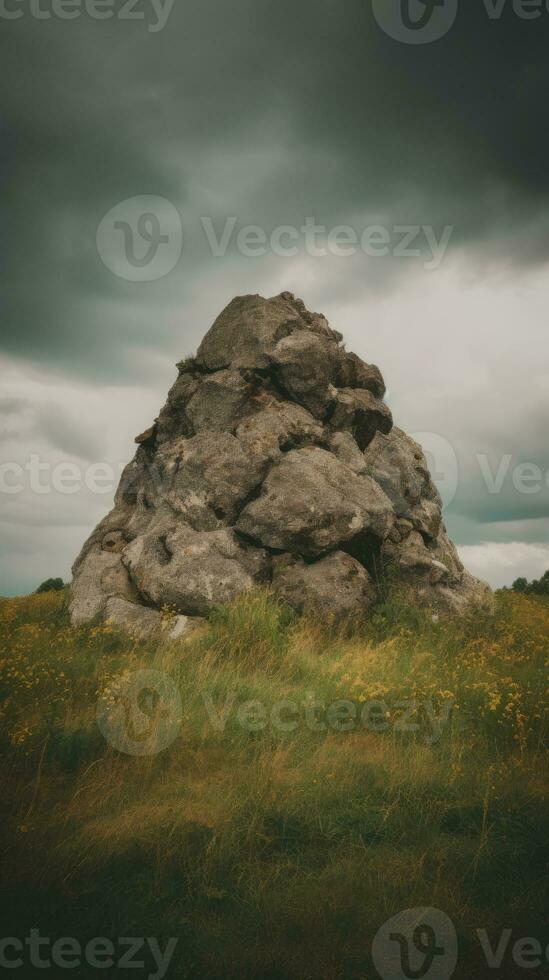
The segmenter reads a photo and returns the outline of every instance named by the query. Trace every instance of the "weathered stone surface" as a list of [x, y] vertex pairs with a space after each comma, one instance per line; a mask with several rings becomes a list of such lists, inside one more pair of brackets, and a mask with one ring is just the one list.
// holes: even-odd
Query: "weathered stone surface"
[[300, 559], [284, 556], [282, 561], [275, 559], [273, 577], [273, 588], [280, 597], [299, 612], [308, 611], [329, 617], [343, 618], [348, 617], [359, 617], [378, 599], [377, 590], [372, 580], [362, 565], [348, 554], [338, 551], [327, 556], [312, 564], [307, 564]]
[[193, 435], [194, 431], [191, 421], [187, 413], [187, 406], [200, 387], [202, 377], [198, 372], [192, 373], [187, 371], [180, 373], [168, 394], [167, 402], [161, 411], [156, 424], [156, 441], [159, 445], [172, 439], [180, 437]]
[[419, 577], [424, 578], [432, 585], [436, 585], [440, 583], [447, 584], [460, 579], [454, 577], [446, 564], [427, 547], [420, 533], [412, 529], [409, 534], [401, 541], [397, 543], [387, 540], [383, 548], [383, 556], [392, 561], [402, 575], [414, 579]]
[[494, 597], [490, 588], [483, 582], [475, 578], [466, 571], [458, 585], [448, 585], [442, 582], [433, 585], [429, 578], [406, 579], [401, 583], [401, 594], [406, 601], [413, 605], [430, 609], [436, 614], [444, 616], [460, 615], [476, 608], [483, 612], [492, 613], [494, 609]]
[[156, 424], [155, 424], [136, 436], [134, 442], [140, 445], [146, 445], [154, 442], [156, 434]]
[[237, 428], [236, 435], [242, 446], [252, 457], [264, 460], [273, 460], [279, 457], [281, 450], [323, 440], [324, 436], [322, 425], [317, 422], [310, 413], [300, 406], [289, 402], [270, 399], [269, 403], [260, 411], [244, 420]]
[[197, 617], [193, 618], [182, 615], [178, 615], [164, 620], [160, 611], [117, 597], [107, 599], [105, 614], [106, 621], [140, 639], [145, 640], [154, 638], [166, 641], [174, 641], [188, 638], [204, 623], [203, 619]]
[[275, 370], [275, 377], [291, 398], [307, 409], [316, 417], [322, 419], [326, 416], [336, 396], [333, 384], [336, 379], [341, 355], [337, 344], [323, 336], [307, 331], [300, 331], [284, 338], [277, 345], [271, 355], [271, 362]]
[[389, 433], [393, 424], [391, 412], [385, 404], [374, 396], [370, 391], [363, 389], [346, 389], [337, 390], [335, 401], [335, 407], [330, 420], [332, 427], [350, 431], [361, 450], [365, 449], [370, 443], [378, 431], [382, 433]]
[[262, 486], [260, 496], [248, 504], [241, 514], [236, 525], [237, 529], [267, 547], [311, 557], [318, 555], [350, 540], [365, 530], [384, 538], [391, 523], [393, 513], [390, 502], [378, 485], [367, 476], [358, 476], [326, 450], [316, 447], [290, 451], [271, 469]]
[[328, 447], [340, 461], [351, 469], [358, 475], [364, 475], [368, 473], [368, 469], [366, 461], [363, 454], [360, 450], [356, 441], [351, 433], [347, 431], [343, 432], [338, 431], [330, 433], [327, 444]]
[[383, 489], [392, 502], [397, 516], [410, 519], [415, 528], [428, 538], [436, 540], [441, 524], [441, 499], [432, 481], [425, 456], [419, 444], [395, 426], [389, 434], [377, 433], [366, 449], [364, 455], [368, 473]]
[[165, 630], [165, 635], [168, 640], [173, 641], [187, 639], [198, 629], [206, 623], [206, 619], [199, 617], [190, 617], [182, 615], [178, 615], [173, 619], [169, 620]]
[[414, 527], [423, 535], [425, 539], [436, 540], [441, 524], [442, 519], [440, 505], [440, 501], [424, 498], [408, 511], [409, 515]]
[[419, 501], [430, 479], [426, 461], [420, 446], [395, 425], [389, 434], [378, 433], [364, 453], [370, 475], [377, 480], [396, 505], [401, 506]]
[[112, 597], [107, 600], [105, 614], [106, 621], [123, 630], [132, 634], [140, 639], [148, 639], [160, 633], [161, 627], [161, 615], [157, 610], [146, 607], [140, 604], [133, 603], [119, 597]]
[[195, 432], [206, 430], [219, 432], [232, 431], [246, 411], [250, 394], [250, 387], [237, 371], [223, 370], [203, 379], [186, 407], [186, 413]]
[[448, 536], [445, 527], [441, 525], [436, 538], [432, 541], [428, 542], [428, 546], [431, 550], [435, 558], [444, 563], [448, 570], [452, 582], [462, 581], [465, 572], [464, 567], [459, 557], [455, 546]]
[[308, 311], [300, 298], [296, 298], [291, 292], [282, 292], [281, 297], [291, 304], [312, 332], [329, 338], [339, 343], [343, 338], [342, 334], [330, 327], [328, 321], [324, 315]]
[[267, 368], [269, 364], [269, 355], [280, 339], [299, 329], [306, 329], [306, 324], [293, 304], [287, 297], [292, 294], [282, 294], [269, 300], [257, 295], [235, 297], [220, 315], [204, 338], [197, 352], [196, 360], [198, 364], [210, 370], [217, 370], [231, 365], [235, 368]]
[[398, 577], [403, 595], [412, 603], [428, 607], [442, 614], [460, 613], [473, 603], [490, 610], [493, 598], [491, 591], [486, 585], [473, 577], [465, 570], [443, 526], [434, 541], [425, 542], [424, 537], [406, 521], [398, 521], [400, 535], [393, 533], [384, 543], [382, 549], [383, 559]]
[[231, 600], [254, 584], [267, 579], [269, 570], [268, 556], [261, 549], [242, 546], [231, 529], [206, 532], [198, 532], [183, 524], [174, 524], [170, 530], [152, 528], [149, 532], [128, 545], [123, 554], [123, 559], [140, 593], [149, 604], [165, 605], [187, 615], [205, 615], [217, 605]]
[[344, 388], [368, 389], [374, 396], [380, 399], [384, 397], [386, 390], [384, 379], [377, 365], [368, 364], [352, 352], [345, 352], [341, 359], [337, 377], [337, 386]]
[[179, 374], [157, 419], [138, 436], [135, 457], [123, 471], [113, 509], [90, 535], [74, 565], [71, 610], [72, 622], [81, 623], [103, 616], [164, 640], [167, 627], [162, 607], [172, 607], [181, 617], [169, 627], [181, 636], [196, 625], [196, 619], [257, 583], [269, 582], [298, 609], [315, 606], [327, 615], [346, 616], [367, 610], [375, 598], [377, 585], [387, 567], [414, 601], [438, 610], [459, 610], [487, 595], [484, 587], [465, 572], [442, 523], [442, 506], [421, 448], [392, 423], [391, 411], [384, 403], [385, 384], [379, 369], [344, 349], [341, 337], [321, 314], [309, 312], [300, 299], [287, 292], [268, 299], [257, 296], [236, 297], [221, 314], [201, 343], [197, 356], [179, 363]]
[[104, 615], [108, 599], [114, 596], [130, 599], [137, 597], [137, 593], [122, 562], [120, 552], [116, 550], [103, 550], [96, 543], [89, 550], [79, 567], [74, 579], [71, 591], [70, 606], [71, 619], [76, 626], [82, 624]]
[[202, 431], [192, 438], [175, 442], [157, 456], [157, 462], [161, 476], [162, 496], [184, 521], [197, 530], [214, 530], [218, 527], [233, 523], [244, 501], [261, 482], [266, 470], [266, 460], [246, 450], [239, 439], [227, 432]]
[[115, 496], [115, 505], [123, 509], [130, 509], [136, 505], [139, 498], [147, 494], [147, 490], [153, 497], [154, 493], [154, 487], [150, 479], [149, 468], [146, 459], [146, 454], [142, 451], [138, 450], [134, 459], [124, 467]]

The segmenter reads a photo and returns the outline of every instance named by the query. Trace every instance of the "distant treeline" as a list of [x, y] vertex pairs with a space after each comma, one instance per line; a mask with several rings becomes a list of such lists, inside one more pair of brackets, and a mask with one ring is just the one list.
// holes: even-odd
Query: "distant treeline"
[[530, 582], [524, 577], [519, 577], [513, 582], [512, 589], [517, 592], [525, 594], [536, 595], [549, 595], [549, 569], [541, 577]]
[[42, 583], [36, 590], [36, 594], [52, 591], [61, 591], [64, 587], [64, 583], [62, 578], [49, 578]]

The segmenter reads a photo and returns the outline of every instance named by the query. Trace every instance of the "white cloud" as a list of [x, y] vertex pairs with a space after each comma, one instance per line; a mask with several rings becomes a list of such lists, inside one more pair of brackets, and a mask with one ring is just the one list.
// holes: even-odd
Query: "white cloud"
[[484, 542], [479, 544], [462, 546], [458, 548], [461, 559], [470, 572], [489, 583], [493, 587], [509, 586], [517, 577], [524, 576], [529, 580], [540, 577], [549, 567], [549, 544], [530, 544], [516, 541], [506, 543]]
[[[0, 473], [0, 533], [2, 537], [0, 568], [0, 594], [7, 595], [33, 591], [42, 580], [51, 576], [69, 577], [70, 567], [88, 534], [110, 509], [120, 472], [135, 452], [134, 435], [149, 426], [164, 401], [167, 388], [177, 376], [175, 366], [165, 372], [164, 388], [97, 387], [77, 381], [64, 380], [7, 359], [0, 360], [3, 379], [3, 396], [0, 408], [7, 420], [1, 445], [0, 464], [8, 464], [8, 471], [2, 466]], [[96, 493], [94, 487], [101, 485], [93, 477], [95, 464], [107, 464], [112, 475], [111, 486], [106, 492]], [[72, 463], [78, 488], [73, 494], [63, 491], [62, 467]], [[34, 457], [43, 467], [37, 479], [31, 479], [30, 467]], [[16, 493], [8, 492], [14, 486], [22, 488]]]

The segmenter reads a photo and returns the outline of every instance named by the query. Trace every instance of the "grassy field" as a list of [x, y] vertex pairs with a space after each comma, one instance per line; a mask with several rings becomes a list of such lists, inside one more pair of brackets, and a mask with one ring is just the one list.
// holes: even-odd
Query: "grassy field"
[[[547, 943], [546, 844], [549, 837], [548, 787], [544, 759], [544, 707], [549, 646], [549, 601], [510, 593], [498, 594], [496, 614], [447, 623], [387, 601], [368, 625], [338, 630], [326, 623], [294, 619], [266, 593], [248, 594], [187, 640], [169, 644], [136, 642], [108, 627], [70, 628], [64, 592], [0, 601], [0, 669], [3, 838], [2, 849], [3, 936], [26, 938], [34, 927], [45, 937], [75, 937], [83, 944], [96, 937], [156, 937], [162, 948], [171, 936], [178, 939], [166, 976], [176, 978], [288, 980], [373, 980], [372, 939], [386, 920], [404, 909], [428, 906], [444, 911], [457, 929], [460, 956], [454, 977], [547, 977], [548, 964], [522, 969], [513, 958], [512, 945], [523, 936]], [[11, 976], [124, 976], [122, 965], [100, 969], [87, 965], [48, 972], [34, 967], [26, 960]], [[141, 670], [161, 672], [172, 702], [167, 708], [151, 686], [132, 703], [129, 682]], [[499, 969], [489, 968], [476, 930], [484, 930], [495, 948], [504, 929], [513, 930]], [[133, 733], [125, 752], [115, 748], [107, 726], [116, 718], [131, 719]], [[151, 957], [129, 977], [156, 976]], [[146, 735], [165, 722], [164, 742], [151, 744]], [[106, 738], [97, 722], [98, 697], [106, 712]]]

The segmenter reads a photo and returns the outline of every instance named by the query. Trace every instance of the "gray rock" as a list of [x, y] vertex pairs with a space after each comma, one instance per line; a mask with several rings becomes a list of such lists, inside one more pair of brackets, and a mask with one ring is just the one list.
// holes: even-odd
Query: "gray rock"
[[488, 586], [473, 577], [463, 568], [454, 545], [450, 541], [443, 526], [435, 541], [426, 543], [418, 531], [403, 526], [401, 541], [386, 539], [382, 549], [383, 559], [396, 574], [396, 580], [404, 597], [411, 603], [429, 608], [438, 613], [445, 614], [461, 613], [474, 604], [489, 611], [493, 608], [493, 596]]
[[183, 436], [190, 436], [194, 434], [192, 423], [187, 413], [187, 406], [200, 387], [203, 378], [199, 372], [184, 371], [180, 373], [168, 394], [167, 402], [161, 411], [156, 423], [156, 442], [160, 445], [175, 438]]
[[456, 547], [449, 538], [445, 528], [442, 524], [435, 539], [428, 542], [428, 546], [436, 559], [444, 563], [448, 570], [452, 582], [461, 582], [465, 573], [464, 567], [458, 555]]
[[443, 555], [437, 555], [427, 547], [421, 534], [412, 529], [409, 534], [401, 541], [397, 543], [390, 540], [386, 540], [383, 547], [383, 558], [394, 564], [402, 578], [423, 579], [431, 585], [436, 585], [440, 583], [449, 584], [452, 580], [451, 571], [441, 559]]
[[137, 593], [121, 560], [121, 554], [117, 549], [103, 550], [99, 544], [93, 544], [78, 567], [72, 583], [69, 609], [72, 622], [76, 625], [81, 625], [105, 614], [108, 599], [115, 596], [127, 599], [137, 598]]
[[211, 371], [227, 367], [260, 369], [269, 367], [269, 352], [274, 349], [280, 339], [299, 329], [306, 329], [306, 324], [293, 304], [287, 297], [292, 294], [283, 294], [269, 299], [254, 295], [235, 297], [219, 316], [202, 341], [196, 356], [197, 363]]
[[360, 563], [346, 553], [337, 551], [312, 564], [307, 564], [301, 560], [285, 556], [283, 561], [275, 560], [273, 578], [273, 588], [281, 598], [299, 612], [309, 611], [325, 618], [357, 618], [362, 615], [374, 604], [378, 597], [376, 587], [367, 572]]
[[161, 626], [161, 615], [157, 610], [151, 609], [139, 604], [133, 603], [119, 597], [108, 598], [106, 605], [105, 617], [106, 621], [140, 639], [149, 639], [160, 634]]
[[232, 431], [246, 412], [251, 392], [250, 387], [237, 371], [222, 370], [203, 379], [186, 407], [186, 412], [195, 433], [204, 430], [221, 432]]
[[462, 615], [477, 608], [480, 612], [492, 614], [495, 608], [494, 596], [489, 586], [465, 572], [461, 581], [457, 584], [449, 585], [442, 582], [435, 584], [424, 578], [419, 578], [415, 580], [409, 579], [403, 582], [401, 586], [401, 595], [408, 602], [421, 608], [427, 608], [437, 615], [446, 616]]
[[432, 481], [425, 456], [419, 444], [395, 426], [389, 434], [376, 433], [364, 454], [368, 473], [383, 489], [392, 502], [397, 516], [408, 518], [416, 529], [429, 538], [436, 539], [441, 525], [441, 510], [442, 504], [437, 490]]
[[337, 387], [364, 389], [369, 390], [376, 398], [381, 399], [385, 396], [386, 389], [384, 379], [377, 365], [368, 364], [352, 352], [344, 352], [341, 357], [337, 380]]
[[178, 615], [164, 619], [159, 611], [118, 597], [107, 599], [105, 614], [106, 621], [136, 637], [141, 640], [154, 639], [170, 641], [187, 639], [206, 621], [198, 617], [193, 618], [182, 615]]
[[146, 446], [154, 444], [156, 436], [157, 429], [156, 422], [155, 424], [136, 436], [134, 441], [139, 445], [144, 445]]
[[362, 389], [350, 389], [346, 388], [337, 390], [335, 397], [335, 407], [329, 423], [333, 428], [347, 430], [351, 432], [360, 449], [364, 450], [370, 443], [377, 432], [389, 433], [393, 425], [392, 415], [388, 407], [368, 390]]
[[385, 537], [392, 520], [393, 512], [390, 502], [378, 485], [367, 476], [358, 476], [326, 450], [316, 447], [290, 451], [271, 469], [262, 486], [260, 496], [245, 507], [236, 524], [237, 529], [265, 546], [312, 558], [352, 539], [362, 532], [369, 531], [381, 538]]
[[465, 569], [458, 588], [447, 588], [439, 590], [440, 601], [445, 611], [451, 614], [461, 614], [473, 609], [493, 615], [495, 611], [495, 597], [489, 585], [473, 576]]
[[318, 418], [323, 419], [326, 415], [335, 398], [334, 382], [336, 378], [341, 356], [341, 352], [336, 343], [325, 337], [308, 331], [300, 331], [287, 336], [278, 343], [272, 352], [271, 359], [276, 379], [288, 395]]
[[328, 447], [340, 461], [351, 469], [358, 475], [368, 475], [368, 469], [366, 461], [363, 454], [360, 450], [356, 441], [351, 433], [346, 431], [344, 432], [337, 431], [330, 433], [327, 443]]
[[201, 627], [206, 623], [205, 619], [198, 617], [190, 617], [182, 615], [177, 615], [174, 619], [169, 621], [165, 629], [166, 638], [171, 641], [186, 640]]
[[367, 570], [379, 581], [385, 563], [417, 602], [434, 607], [461, 609], [485, 593], [484, 587], [467, 575], [442, 523], [442, 506], [420, 446], [392, 425], [391, 413], [382, 400], [386, 388], [379, 368], [344, 350], [341, 337], [321, 314], [308, 311], [302, 300], [287, 292], [266, 300], [258, 295], [238, 297], [222, 312], [200, 346], [197, 356], [179, 363], [178, 376], [156, 420], [138, 436], [135, 457], [124, 469], [112, 509], [88, 538], [73, 567], [71, 617], [76, 624], [107, 616], [146, 631], [160, 622], [158, 638], [167, 639], [163, 606], [176, 611], [182, 618], [171, 627], [183, 637], [196, 623], [192, 620], [254, 585], [274, 578], [277, 590], [297, 608], [312, 604], [337, 616], [368, 610], [376, 593]]
[[324, 315], [308, 311], [302, 299], [296, 297], [290, 292], [284, 292], [279, 295], [288, 302], [295, 309], [311, 331], [335, 341], [339, 343], [343, 338], [342, 334], [330, 327], [328, 321]]
[[232, 600], [240, 593], [252, 587], [254, 583], [267, 580], [269, 572], [268, 555], [259, 548], [243, 547], [232, 530], [226, 529], [208, 532], [198, 532], [183, 524], [175, 523], [168, 531], [164, 527], [154, 528], [130, 544], [123, 553], [123, 559], [140, 593], [148, 603], [159, 606], [165, 605], [183, 614], [199, 616], [205, 615], [218, 605]]
[[147, 453], [140, 448], [137, 452], [135, 457], [123, 470], [115, 496], [115, 505], [123, 511], [129, 513], [139, 500], [153, 500], [156, 494], [156, 486], [158, 479], [155, 475], [155, 467]]
[[423, 498], [420, 502], [410, 509], [408, 513], [414, 527], [421, 533], [424, 538], [435, 541], [441, 527], [442, 516], [440, 502], [436, 499], [431, 499]]
[[189, 524], [196, 530], [214, 530], [224, 524], [233, 524], [244, 501], [261, 482], [265, 474], [267, 464], [265, 459], [246, 450], [239, 439], [227, 432], [201, 431], [198, 435], [186, 440], [176, 441], [157, 455], [157, 463], [161, 477], [163, 499], [181, 516], [182, 521]]
[[322, 426], [302, 407], [286, 401], [280, 401], [270, 398], [263, 408], [243, 421], [237, 428], [236, 435], [244, 449], [254, 458], [271, 461], [279, 457], [281, 450], [323, 440], [324, 436]]

